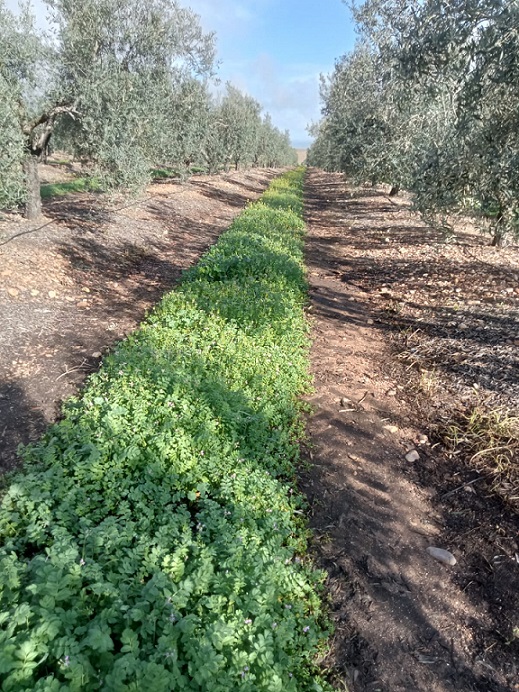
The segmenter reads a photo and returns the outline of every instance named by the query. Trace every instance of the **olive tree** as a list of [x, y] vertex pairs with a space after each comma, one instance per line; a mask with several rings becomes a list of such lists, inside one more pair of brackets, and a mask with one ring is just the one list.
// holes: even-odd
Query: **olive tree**
[[444, 78], [447, 73], [454, 83], [456, 118], [455, 137], [451, 138], [443, 155], [444, 167], [439, 169], [439, 196], [431, 196], [430, 207], [440, 206], [446, 200], [449, 209], [473, 209], [482, 213], [490, 222], [494, 245], [500, 245], [507, 234], [519, 232], [519, 183], [516, 173], [519, 162], [519, 2], [515, 0], [460, 0], [450, 3], [428, 0], [417, 5], [408, 33], [400, 37], [401, 48], [399, 58], [403, 75], [414, 82], [423, 83]]
[[421, 90], [412, 89], [400, 79], [393, 63], [385, 60], [375, 46], [368, 42], [359, 42], [353, 51], [339, 59], [331, 76], [322, 79], [321, 92], [324, 120], [314, 131], [317, 139], [309, 154], [309, 161], [331, 169], [343, 171], [357, 182], [390, 183], [395, 194], [400, 187], [412, 188], [416, 178], [417, 170], [429, 160], [431, 147], [437, 146], [447, 128], [452, 105], [448, 89], [436, 88], [435, 92], [427, 94]]
[[242, 92], [231, 84], [227, 82], [225, 95], [221, 103], [218, 116], [221, 122], [221, 132], [228, 162], [233, 164], [236, 170], [242, 165], [248, 165], [253, 161], [259, 135], [261, 106], [257, 101]]
[[290, 165], [295, 165], [297, 162], [297, 155], [290, 143], [290, 136], [288, 132], [281, 132], [278, 128], [273, 125], [271, 117], [267, 112], [259, 124], [256, 151], [254, 157], [254, 166], [272, 167]]
[[364, 179], [383, 180], [405, 186], [414, 193], [416, 205], [424, 214], [435, 215], [467, 210], [481, 214], [493, 232], [493, 243], [499, 245], [506, 235], [519, 230], [519, 183], [515, 174], [519, 158], [519, 0], [457, 0], [447, 3], [441, 0], [367, 0], [352, 8], [363, 41], [353, 53], [341, 59], [322, 91], [324, 117], [309, 158]]
[[23, 140], [23, 161], [25, 168], [27, 211], [29, 217], [36, 217], [40, 211], [37, 162], [52, 136], [58, 120], [63, 120], [76, 153], [93, 164], [107, 185], [129, 186], [142, 184], [148, 176], [163, 141], [161, 127], [182, 82], [211, 72], [214, 55], [213, 36], [202, 33], [197, 14], [181, 7], [173, 0], [81, 0], [45, 0], [49, 9], [53, 34], [46, 37], [36, 31], [28, 9], [17, 15], [9, 12], [0, 0], [0, 83], [9, 96], [7, 106], [2, 106], [1, 115], [9, 129], [17, 133], [16, 141]]
[[17, 204], [24, 196], [24, 178], [21, 163], [24, 157], [24, 139], [23, 134], [18, 126], [18, 118], [16, 98], [8, 82], [0, 76], [0, 208], [8, 208]]

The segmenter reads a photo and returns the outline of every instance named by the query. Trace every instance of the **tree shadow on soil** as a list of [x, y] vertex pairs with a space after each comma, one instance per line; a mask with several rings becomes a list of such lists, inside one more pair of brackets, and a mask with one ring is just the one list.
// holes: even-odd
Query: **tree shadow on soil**
[[[361, 411], [348, 414], [348, 420], [318, 410], [313, 419], [312, 428], [326, 424], [327, 450], [310, 472], [303, 472], [301, 485], [313, 510], [312, 525], [317, 534], [314, 546], [320, 564], [328, 573], [328, 584], [333, 597], [333, 617], [339, 630], [346, 630], [350, 635], [336, 637], [334, 653], [335, 674], [349, 674], [357, 668], [359, 690], [385, 689], [380, 681], [377, 663], [379, 655], [385, 660], [396, 659], [403, 649], [418, 662], [425, 672], [417, 676], [415, 671], [402, 671], [402, 690], [441, 689], [427, 686], [428, 668], [434, 668], [433, 680], [441, 679], [448, 689], [506, 692], [510, 687], [493, 680], [484, 667], [485, 662], [470, 667], [459, 653], [456, 631], [444, 631], [434, 624], [421, 604], [426, 598], [428, 610], [447, 616], [458, 610], [456, 600], [459, 594], [449, 592], [442, 583], [442, 571], [430, 567], [430, 589], [426, 595], [417, 591], [418, 587], [401, 576], [412, 572], [417, 559], [415, 517], [416, 509], [404, 487], [393, 486], [382, 469], [395, 465], [401, 478], [412, 475], [409, 464], [401, 462], [402, 449], [388, 441], [380, 425], [375, 438], [366, 432], [365, 419], [369, 414]], [[320, 288], [312, 297], [314, 314], [346, 331], [352, 325], [363, 326], [366, 314], [358, 301], [345, 303], [344, 295], [331, 289], [325, 292]], [[386, 614], [387, 630], [375, 646], [359, 635], [351, 618], [351, 601], [369, 621], [371, 609], [383, 610]], [[360, 444], [366, 452], [348, 464], [356, 470], [352, 478], [338, 452], [344, 450], [344, 440]], [[475, 634], [483, 630], [490, 639], [493, 635], [483, 614], [481, 621], [462, 623]], [[423, 554], [432, 539], [424, 536], [420, 550]], [[391, 422], [405, 428], [406, 422], [393, 417]], [[377, 410], [383, 420], [387, 414], [382, 406]], [[405, 640], [401, 639], [402, 630], [407, 632]], [[448, 523], [447, 513], [440, 523]], [[481, 602], [474, 598], [474, 604], [479, 607]]]
[[[194, 180], [189, 181], [202, 194], [208, 198], [225, 204], [234, 208], [242, 208], [249, 202], [257, 197], [257, 188], [236, 180], [231, 176], [227, 176], [222, 179], [234, 187], [242, 188], [241, 192], [237, 191], [225, 190], [209, 184], [204, 181]], [[271, 180], [279, 175], [279, 172], [272, 171], [264, 174], [259, 178], [259, 182], [262, 186], [266, 187]]]
[[23, 383], [15, 379], [0, 381], [0, 469], [4, 473], [15, 468], [18, 462], [16, 451], [20, 444], [24, 445], [38, 439], [45, 430], [49, 424], [39, 408], [27, 395]]
[[[483, 526], [500, 525], [503, 519], [503, 536], [514, 535], [509, 514], [499, 501], [463, 493], [441, 502], [443, 493], [453, 488], [452, 473], [459, 472], [459, 462], [446, 463], [427, 447], [422, 450], [420, 465], [411, 465], [403, 460], [402, 449], [383, 431], [380, 421], [388, 420], [388, 413], [376, 400], [372, 407], [379, 416], [371, 417], [370, 410], [355, 410], [338, 417], [324, 399], [310, 421], [312, 440], [320, 451], [313, 466], [310, 452], [305, 456], [312, 468], [301, 473], [301, 485], [312, 508], [311, 524], [315, 532], [314, 551], [320, 565], [327, 571], [333, 618], [337, 629], [326, 664], [331, 665], [337, 684], [353, 681], [353, 690], [395, 692], [457, 689], [466, 692], [508, 692], [519, 671], [513, 651], [519, 647], [500, 631], [504, 621], [503, 603], [509, 603], [517, 614], [517, 597], [509, 587], [518, 582], [509, 578], [509, 563], [497, 583], [492, 567], [484, 574], [487, 545], [472, 542], [475, 516]], [[377, 328], [391, 333], [403, 328], [388, 319], [387, 309], [367, 301], [369, 291], [383, 284], [405, 279], [409, 271], [399, 259], [376, 263], [349, 255], [348, 246], [373, 248], [371, 239], [348, 232], [336, 237], [337, 217], [330, 219], [327, 208], [331, 198], [329, 187], [312, 185], [306, 219], [315, 218], [317, 225], [333, 235], [308, 239], [306, 253], [322, 280], [312, 292], [312, 312], [328, 338], [326, 327], [345, 334], [353, 327], [365, 327], [367, 317], [374, 317]], [[446, 543], [463, 556], [452, 578], [459, 588], [448, 589], [449, 579], [444, 567], [426, 562], [425, 548], [447, 537]], [[427, 320], [407, 320], [405, 330], [421, 329], [431, 336], [454, 340], [467, 338], [442, 322], [440, 309]], [[429, 528], [416, 527], [416, 510], [406, 486], [415, 483], [434, 499]], [[492, 345], [488, 332], [501, 334], [508, 328], [506, 318], [495, 315], [488, 330], [474, 330], [472, 347]], [[391, 671], [398, 684], [387, 689], [382, 683], [380, 665], [403, 660], [403, 650], [410, 666]], [[404, 576], [421, 566], [429, 573], [425, 591]], [[457, 599], [465, 599], [479, 616], [452, 622], [452, 613], [463, 614]], [[369, 641], [361, 635], [358, 619], [369, 633], [369, 621], [380, 622], [381, 611], [385, 630], [375, 632]], [[411, 230], [411, 243], [424, 243], [423, 230], [418, 226]], [[389, 420], [403, 430], [409, 423], [393, 414]], [[495, 366], [511, 375], [514, 369], [502, 360]], [[347, 454], [358, 442], [362, 455]], [[468, 319], [472, 315], [457, 311], [458, 319]], [[413, 268], [424, 273], [429, 270], [419, 263]], [[449, 369], [449, 362], [438, 362], [437, 367]], [[450, 622], [450, 628], [441, 628], [438, 623]], [[320, 364], [316, 376], [325, 378]], [[358, 195], [373, 197], [372, 190]], [[489, 367], [490, 359], [485, 356], [484, 367]], [[427, 612], [436, 614], [434, 623]], [[365, 431], [372, 430], [371, 441]], [[487, 320], [486, 313], [476, 317]], [[478, 654], [471, 660], [467, 653]], [[453, 317], [447, 313], [444, 323]], [[463, 483], [463, 475], [454, 481]]]
[[242, 208], [253, 198], [246, 192], [238, 192], [220, 189], [201, 181], [198, 181], [192, 184], [201, 194], [209, 199], [217, 201], [226, 205], [232, 208]]
[[[318, 253], [341, 282], [377, 296], [381, 286], [387, 286], [389, 291], [394, 286], [405, 299], [391, 297], [389, 292], [386, 300], [369, 306], [370, 315], [375, 321], [377, 329], [396, 334], [420, 332], [422, 336], [435, 342], [434, 351], [423, 363], [441, 372], [452, 372], [469, 388], [476, 382], [491, 392], [505, 396], [510, 395], [512, 388], [519, 393], [519, 350], [509, 345], [510, 338], [519, 333], [519, 311], [498, 312], [493, 309], [493, 302], [475, 305], [466, 298], [459, 305], [443, 306], [427, 306], [427, 315], [413, 310], [407, 313], [404, 308], [424, 308], [413, 298], [415, 289], [426, 289], [442, 282], [450, 285], [459, 272], [459, 264], [446, 259], [436, 262], [427, 259], [416, 261], [388, 257], [377, 261], [361, 256], [341, 256], [336, 252], [337, 244], [346, 240], [344, 236], [308, 241], [308, 251]], [[322, 290], [316, 299], [319, 311], [325, 318], [340, 313], [340, 297], [324, 294]], [[477, 262], [465, 263], [464, 278], [469, 284], [467, 292], [479, 286], [480, 266]], [[490, 280], [502, 280], [502, 272], [497, 266], [486, 272]]]
[[65, 226], [75, 233], [100, 233], [112, 219], [113, 213], [106, 206], [106, 202], [100, 194], [92, 193], [75, 193], [63, 197], [59, 197], [43, 200], [43, 209], [45, 216], [53, 219], [56, 224]]

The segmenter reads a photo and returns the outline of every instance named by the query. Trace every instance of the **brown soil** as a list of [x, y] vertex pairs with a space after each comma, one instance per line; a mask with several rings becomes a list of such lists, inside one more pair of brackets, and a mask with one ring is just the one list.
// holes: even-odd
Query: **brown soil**
[[[136, 328], [148, 310], [178, 281], [182, 271], [192, 265], [250, 200], [256, 199], [279, 170], [254, 170], [226, 175], [193, 177], [187, 185], [172, 181], [154, 184], [140, 202], [110, 198], [104, 195], [76, 194], [44, 201], [45, 220], [38, 224], [30, 224], [14, 213], [0, 221], [0, 310], [2, 327], [0, 331], [0, 468], [10, 469], [17, 464], [16, 450], [19, 444], [34, 441], [59, 414], [61, 401], [75, 393], [88, 374], [97, 368], [101, 358], [117, 341]], [[53, 169], [49, 166], [41, 170], [47, 181]], [[62, 170], [53, 180], [64, 179]]]
[[[330, 652], [323, 662], [338, 689], [393, 692], [500, 691], [519, 689], [519, 606], [519, 519], [511, 504], [494, 495], [483, 481], [460, 487], [478, 477], [459, 456], [448, 454], [431, 436], [444, 415], [471, 405], [475, 396], [489, 404], [506, 403], [516, 411], [519, 404], [518, 355], [519, 253], [515, 247], [501, 252], [485, 246], [485, 239], [466, 231], [448, 240], [419, 220], [402, 200], [394, 203], [383, 190], [350, 188], [341, 176], [310, 170], [307, 180], [308, 261], [314, 338], [312, 358], [315, 381], [314, 413], [309, 420], [308, 470], [301, 474], [301, 486], [309, 498], [316, 559], [327, 572], [335, 634]], [[427, 547], [446, 548], [457, 557], [455, 567], [436, 562], [428, 553]], [[411, 462], [405, 458], [410, 449], [418, 451], [419, 461]]]

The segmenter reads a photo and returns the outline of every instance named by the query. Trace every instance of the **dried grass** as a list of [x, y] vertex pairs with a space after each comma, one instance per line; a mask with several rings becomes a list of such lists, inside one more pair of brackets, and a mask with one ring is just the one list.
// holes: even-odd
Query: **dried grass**
[[512, 506], [519, 513], [519, 418], [503, 407], [491, 410], [484, 403], [480, 403], [467, 412], [449, 420], [443, 427], [443, 439], [451, 453], [462, 456], [470, 466], [487, 477], [492, 491], [498, 494]]

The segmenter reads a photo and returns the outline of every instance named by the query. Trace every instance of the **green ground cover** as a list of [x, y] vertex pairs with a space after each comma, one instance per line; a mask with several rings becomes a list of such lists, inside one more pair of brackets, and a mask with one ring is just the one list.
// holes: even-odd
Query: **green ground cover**
[[[94, 177], [84, 177], [74, 179], [70, 181], [48, 184], [43, 184], [39, 187], [42, 199], [46, 199], [58, 196], [62, 196], [76, 192], [98, 192], [102, 191], [102, 186], [100, 180]], [[156, 180], [182, 177], [181, 173], [173, 169], [165, 168], [159, 168], [152, 171], [152, 179]], [[192, 174], [203, 172], [203, 169], [194, 167], [189, 171]]]
[[76, 178], [76, 179], [66, 182], [47, 184], [42, 184], [40, 187], [41, 197], [44, 199], [50, 198], [56, 196], [62, 196], [74, 192], [81, 192], [100, 191], [101, 189], [99, 181], [95, 178]]
[[312, 662], [327, 633], [319, 593], [321, 578], [305, 557], [306, 536], [301, 500], [293, 483], [302, 426], [298, 396], [308, 388], [308, 335], [303, 313], [306, 291], [303, 263], [302, 170], [295, 170], [274, 181], [260, 201], [247, 208], [196, 267], [187, 272], [179, 288], [167, 295], [137, 332], [120, 344], [91, 379], [81, 397], [66, 404], [63, 420], [49, 429], [42, 442], [24, 451], [25, 470], [10, 480], [0, 511], [0, 684], [5, 692], [24, 690], [111, 690], [286, 691], [323, 689]]

